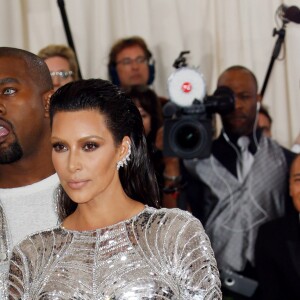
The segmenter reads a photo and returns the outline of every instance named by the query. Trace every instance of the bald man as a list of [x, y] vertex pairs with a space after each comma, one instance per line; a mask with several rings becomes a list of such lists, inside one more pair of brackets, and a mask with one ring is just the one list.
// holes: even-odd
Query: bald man
[[187, 189], [188, 197], [193, 212], [203, 223], [210, 238], [221, 273], [224, 295], [234, 299], [255, 299], [255, 293], [257, 284], [255, 270], [254, 251], [257, 232], [259, 226], [268, 221], [283, 215], [285, 210], [285, 202], [288, 196], [288, 184], [287, 180], [289, 167], [293, 154], [262, 134], [261, 130], [256, 127], [261, 98], [258, 92], [258, 85], [255, 75], [248, 69], [242, 66], [232, 66], [224, 71], [219, 77], [217, 87], [225, 86], [231, 89], [235, 96], [235, 110], [221, 117], [223, 128], [219, 137], [213, 142], [211, 156], [206, 159], [185, 161], [187, 168], [195, 177], [197, 181], [192, 190]]

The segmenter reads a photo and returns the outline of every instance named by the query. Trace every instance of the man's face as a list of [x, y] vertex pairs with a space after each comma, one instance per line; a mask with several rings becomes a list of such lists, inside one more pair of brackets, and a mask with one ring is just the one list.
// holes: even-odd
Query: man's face
[[45, 124], [45, 115], [43, 101], [43, 96], [39, 89], [32, 80], [25, 63], [22, 59], [11, 57], [0, 57], [0, 164], [6, 164], [15, 162], [25, 156], [32, 154], [38, 145], [38, 141], [41, 137]]
[[117, 72], [120, 82], [121, 87], [129, 87], [135, 85], [146, 85], [148, 81], [149, 76], [149, 72], [148, 61], [146, 55], [141, 47], [137, 46], [132, 46], [122, 50], [116, 57], [116, 68]]
[[290, 174], [289, 188], [290, 192], [290, 196], [292, 197], [294, 206], [299, 213], [300, 211], [300, 156], [298, 156], [293, 163], [291, 167]]
[[227, 86], [234, 92], [235, 96], [235, 110], [232, 112], [222, 117], [222, 121], [224, 128], [225, 132], [230, 134], [234, 134], [238, 136], [246, 135], [250, 134], [253, 130], [257, 111], [256, 109], [258, 100], [257, 89], [256, 85], [251, 75], [247, 72], [243, 70], [232, 70], [224, 73], [220, 77], [218, 82], [218, 86]]

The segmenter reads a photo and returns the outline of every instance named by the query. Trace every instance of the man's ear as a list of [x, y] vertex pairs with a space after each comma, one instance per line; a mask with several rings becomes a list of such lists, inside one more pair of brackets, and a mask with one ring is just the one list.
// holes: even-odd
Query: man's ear
[[50, 102], [51, 97], [54, 92], [55, 91], [51, 90], [43, 94], [43, 101], [45, 112], [45, 117], [49, 118], [49, 114]]

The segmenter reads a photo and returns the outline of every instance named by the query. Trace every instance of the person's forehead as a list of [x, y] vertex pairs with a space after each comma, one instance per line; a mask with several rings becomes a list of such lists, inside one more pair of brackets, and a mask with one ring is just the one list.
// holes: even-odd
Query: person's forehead
[[8, 56], [2, 55], [4, 56], [0, 56], [0, 62], [2, 66], [8, 65], [11, 64], [20, 64], [24, 66], [26, 65], [25, 59], [22, 58], [17, 56]]
[[145, 53], [143, 49], [138, 45], [133, 45], [128, 47], [127, 47], [121, 50], [117, 55], [117, 57], [127, 57], [134, 56], [145, 55]]
[[255, 88], [256, 86], [255, 82], [251, 74], [248, 72], [244, 70], [231, 70], [226, 72], [221, 75], [218, 81], [218, 86], [225, 85], [229, 85], [234, 88], [234, 87], [238, 87], [241, 86]]
[[0, 57], [0, 80], [1, 84], [5, 84], [5, 81], [9, 79], [20, 85], [24, 88], [33, 90], [35, 89], [39, 90], [39, 86], [36, 82], [36, 74], [33, 74], [34, 70], [30, 70], [25, 60], [19, 57], [14, 57], [10, 56], [8, 57]]
[[60, 56], [56, 55], [58, 56], [52, 56], [45, 59], [45, 63], [48, 65], [49, 64], [66, 65], [69, 65], [69, 62], [67, 58]]
[[292, 165], [291, 170], [291, 174], [294, 174], [298, 173], [299, 175], [300, 171], [300, 155], [296, 157]]
[[221, 75], [219, 80], [235, 80], [246, 81], [250, 81], [254, 82], [254, 80], [251, 74], [245, 70], [229, 70], [227, 71], [226, 71]]
[[18, 57], [7, 56], [4, 56], [0, 57], [0, 76], [1, 78], [5, 77], [20, 78], [28, 78], [30, 74], [29, 75], [28, 67], [25, 61], [22, 59]]

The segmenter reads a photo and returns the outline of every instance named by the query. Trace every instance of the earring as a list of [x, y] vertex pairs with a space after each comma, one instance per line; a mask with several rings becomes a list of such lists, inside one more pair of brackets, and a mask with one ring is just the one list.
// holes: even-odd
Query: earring
[[50, 101], [51, 95], [48, 95], [47, 97], [47, 101], [45, 107], [46, 112], [49, 112], [50, 105]]
[[128, 146], [128, 150], [126, 156], [124, 158], [117, 162], [117, 170], [118, 170], [125, 165], [128, 165], [126, 164], [130, 161], [131, 149], [131, 144], [127, 141]]

